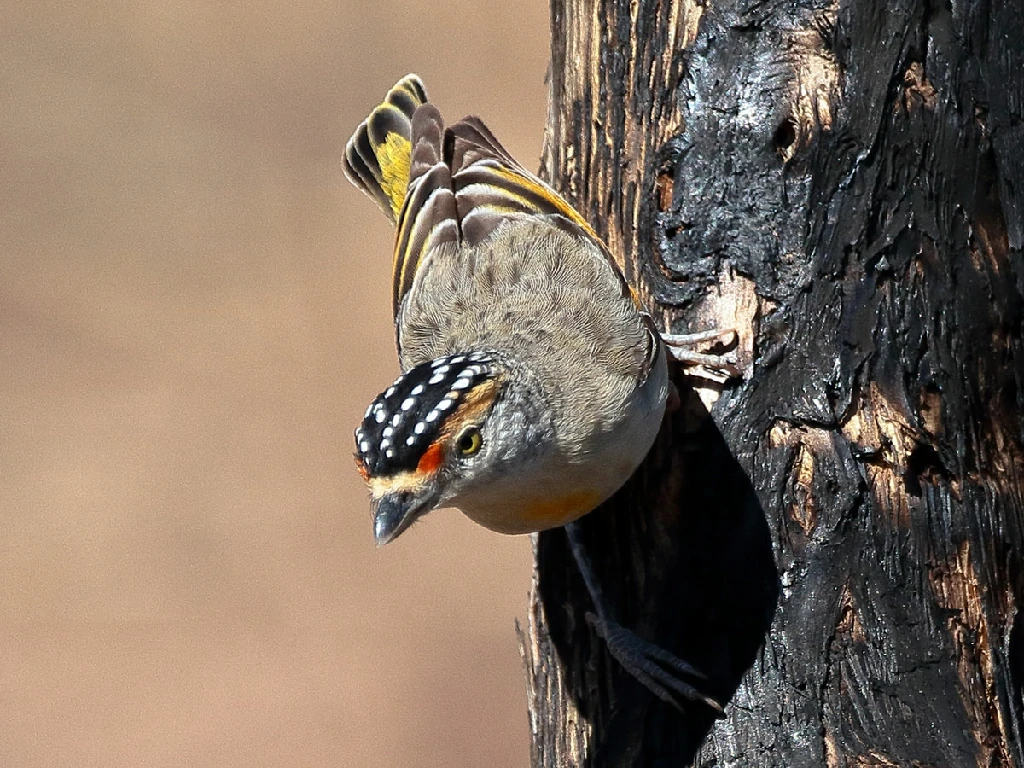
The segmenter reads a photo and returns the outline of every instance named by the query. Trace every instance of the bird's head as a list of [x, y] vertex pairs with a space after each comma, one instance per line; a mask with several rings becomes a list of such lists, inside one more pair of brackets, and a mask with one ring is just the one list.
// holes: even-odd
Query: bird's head
[[380, 545], [390, 542], [426, 513], [441, 506], [472, 506], [474, 498], [488, 494], [509, 472], [509, 468], [529, 465], [542, 451], [538, 445], [541, 426], [522, 405], [528, 398], [522, 398], [509, 368], [492, 353], [477, 352], [445, 356], [412, 367], [372, 402], [355, 434], [357, 467], [370, 488], [376, 542]]

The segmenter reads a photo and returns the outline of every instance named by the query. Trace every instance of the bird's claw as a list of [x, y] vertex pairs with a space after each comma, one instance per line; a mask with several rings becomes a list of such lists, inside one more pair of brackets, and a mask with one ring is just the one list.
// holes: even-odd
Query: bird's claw
[[586, 613], [586, 620], [605, 642], [610, 654], [629, 673], [662, 700], [682, 710], [677, 696], [706, 704], [718, 714], [724, 714], [720, 703], [704, 694], [680, 677], [684, 675], [706, 681], [706, 676], [691, 665], [657, 645], [641, 638], [630, 630], [612, 621], [602, 620], [592, 613]]
[[702, 367], [727, 380], [741, 377], [742, 372], [729, 352], [719, 354], [707, 352], [707, 348], [714, 345], [731, 346], [737, 341], [737, 332], [732, 329], [716, 330], [690, 334], [674, 334], [662, 333], [661, 337], [666, 346], [668, 354], [676, 361], [689, 368]]

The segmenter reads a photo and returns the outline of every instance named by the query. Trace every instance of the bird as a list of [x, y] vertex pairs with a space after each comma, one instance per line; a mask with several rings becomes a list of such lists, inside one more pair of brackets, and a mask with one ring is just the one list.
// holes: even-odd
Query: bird
[[722, 704], [699, 688], [706, 678], [698, 669], [618, 623], [606, 603], [578, 521], [612, 496], [638, 468], [653, 444], [674, 391], [667, 372], [669, 356], [685, 364], [729, 369], [717, 356], [699, 352], [701, 346], [731, 336], [717, 331], [686, 335], [661, 334], [591, 225], [560, 195], [514, 159], [479, 118], [471, 115], [447, 126], [418, 75], [402, 77], [358, 127], [345, 147], [343, 168], [350, 181], [374, 200], [395, 226], [391, 294], [401, 375], [370, 403], [355, 434], [357, 468], [369, 488], [375, 542], [387, 545], [434, 508], [455, 507], [483, 527], [505, 534], [524, 534], [562, 527], [596, 610], [589, 616], [613, 657], [656, 696], [681, 708], [681, 701], [700, 702], [720, 713]]

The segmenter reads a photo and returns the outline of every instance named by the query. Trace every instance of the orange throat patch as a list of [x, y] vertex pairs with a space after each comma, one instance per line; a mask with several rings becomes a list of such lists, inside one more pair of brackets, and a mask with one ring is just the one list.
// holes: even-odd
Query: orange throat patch
[[594, 509], [603, 500], [599, 493], [591, 491], [579, 491], [560, 496], [553, 496], [532, 501], [522, 509], [522, 521], [528, 524], [533, 532], [566, 525]]

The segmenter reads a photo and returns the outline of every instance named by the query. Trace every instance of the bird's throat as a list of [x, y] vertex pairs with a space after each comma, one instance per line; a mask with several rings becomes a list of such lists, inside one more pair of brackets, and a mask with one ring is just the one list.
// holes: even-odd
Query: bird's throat
[[592, 510], [605, 499], [605, 495], [595, 490], [584, 490], [568, 493], [559, 493], [508, 500], [504, 504], [463, 509], [464, 514], [477, 523], [493, 531], [508, 534], [530, 533], [562, 526], [579, 518]]
[[591, 511], [603, 500], [602, 496], [595, 491], [581, 491], [563, 495], [551, 497], [535, 501], [524, 509], [524, 519], [529, 522], [532, 530], [542, 530], [566, 525]]

